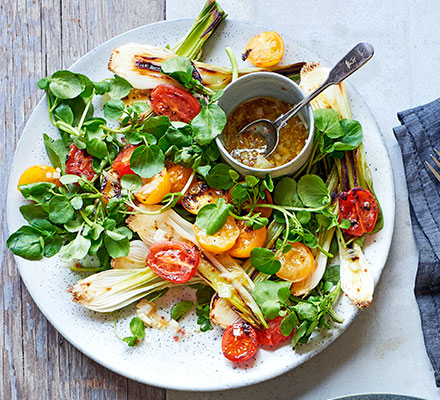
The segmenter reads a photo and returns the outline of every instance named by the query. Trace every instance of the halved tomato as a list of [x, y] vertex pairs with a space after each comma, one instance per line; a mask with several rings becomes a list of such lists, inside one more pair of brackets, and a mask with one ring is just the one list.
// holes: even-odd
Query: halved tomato
[[212, 189], [212, 188], [208, 186], [206, 182], [202, 181], [197, 182], [192, 184], [190, 188], [182, 198], [182, 204], [185, 209], [189, 212], [193, 214], [197, 214], [200, 209], [207, 204], [216, 204], [218, 199], [221, 197], [227, 200], [227, 193], [223, 190]]
[[173, 241], [161, 241], [151, 245], [149, 253], [147, 257], [147, 263], [153, 272], [165, 279], [175, 283], [184, 283], [190, 280], [195, 275], [199, 262], [199, 254], [196, 248], [185, 243]]
[[184, 188], [192, 174], [193, 170], [189, 168], [185, 168], [180, 165], [174, 165], [168, 168], [168, 173], [170, 177], [171, 183], [171, 192], [173, 193], [177, 192], [181, 192]]
[[284, 336], [281, 332], [280, 327], [283, 317], [279, 316], [274, 319], [268, 322], [268, 328], [261, 330], [256, 330], [258, 338], [260, 344], [264, 346], [277, 346], [287, 340], [293, 335], [293, 330], [290, 336]]
[[231, 361], [238, 362], [247, 361], [255, 355], [258, 349], [258, 338], [256, 333], [252, 326], [245, 322], [238, 322], [228, 327], [225, 331], [222, 338], [222, 351], [225, 357]]
[[278, 258], [281, 263], [281, 269], [275, 274], [280, 278], [292, 282], [297, 282], [301, 281], [309, 276], [313, 270], [314, 264], [314, 258], [309, 248], [303, 244], [298, 242], [291, 243], [292, 248], [286, 254], [281, 254]]
[[222, 253], [227, 251], [231, 249], [234, 245], [236, 241], [240, 234], [240, 230], [237, 226], [235, 222], [234, 218], [229, 216], [224, 226], [216, 233], [212, 235], [208, 235], [205, 231], [201, 229], [195, 224], [193, 228], [197, 241], [204, 250], [214, 253]]
[[245, 49], [244, 58], [249, 60], [253, 64], [258, 67], [267, 67], [272, 66], [280, 62], [284, 54], [284, 42], [281, 36], [276, 31], [270, 31], [268, 32], [264, 32], [251, 38], [248, 43]]
[[345, 219], [349, 220], [351, 224], [350, 228], [343, 231], [352, 236], [358, 237], [373, 230], [377, 220], [378, 214], [378, 206], [374, 196], [371, 192], [361, 187], [355, 187], [347, 192], [342, 192], [338, 195], [339, 211], [339, 220]]
[[18, 186], [28, 184], [42, 182], [47, 182], [52, 183], [58, 186], [62, 185], [59, 180], [60, 174], [56, 169], [50, 166], [42, 165], [35, 165], [26, 169], [22, 174], [19, 180]]
[[118, 173], [121, 177], [127, 174], [136, 174], [131, 170], [130, 165], [130, 159], [132, 154], [136, 148], [138, 146], [134, 145], [129, 145], [125, 147], [124, 147], [121, 152], [117, 155], [113, 163], [112, 168], [118, 172]]
[[245, 221], [240, 221], [236, 221], [236, 222], [240, 230], [240, 234], [234, 245], [228, 252], [231, 256], [239, 258], [249, 258], [252, 250], [257, 247], [261, 247], [265, 244], [267, 230], [265, 226], [255, 231], [252, 227], [247, 227]]
[[72, 143], [68, 154], [65, 169], [66, 174], [73, 174], [79, 176], [85, 175], [89, 181], [93, 179], [96, 175], [93, 169], [93, 157], [87, 153], [83, 150], [78, 149], [74, 143]]
[[189, 93], [181, 89], [174, 86], [161, 84], [159, 85], [152, 91], [150, 99], [154, 112], [158, 115], [164, 115], [169, 117], [171, 121], [180, 121], [188, 123], [200, 112], [201, 107], [196, 98]]
[[155, 175], [151, 178], [146, 179], [142, 179], [143, 185], [139, 190], [134, 193], [135, 198], [140, 202], [146, 205], [150, 205], [157, 204], [161, 201], [164, 196], [170, 192], [171, 187], [171, 183], [169, 175], [165, 167], [161, 172]]

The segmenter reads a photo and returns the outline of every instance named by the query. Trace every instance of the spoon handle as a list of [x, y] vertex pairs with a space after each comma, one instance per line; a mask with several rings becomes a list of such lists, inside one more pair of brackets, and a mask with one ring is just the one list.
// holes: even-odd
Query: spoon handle
[[281, 129], [286, 123], [292, 117], [306, 105], [331, 85], [338, 84], [364, 65], [369, 60], [370, 60], [374, 53], [374, 49], [372, 45], [366, 42], [362, 42], [358, 44], [337, 63], [330, 72], [328, 78], [320, 87], [303, 99], [303, 100], [290, 110], [275, 120], [274, 123], [277, 129]]

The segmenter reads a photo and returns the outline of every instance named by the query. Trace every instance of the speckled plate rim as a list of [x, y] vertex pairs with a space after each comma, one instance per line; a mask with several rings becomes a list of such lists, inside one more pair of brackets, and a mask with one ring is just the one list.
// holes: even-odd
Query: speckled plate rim
[[[94, 354], [93, 349], [83, 346], [75, 341], [66, 329], [42, 307], [31, 282], [22, 272], [20, 265], [21, 259], [15, 256], [16, 265], [31, 296], [42, 313], [62, 336], [85, 355], [114, 372], [126, 377], [143, 383], [168, 389], [199, 391], [210, 391], [236, 388], [258, 383], [278, 376], [302, 364], [326, 348], [344, 332], [351, 324], [358, 312], [353, 313], [338, 330], [336, 334], [326, 340], [325, 345], [318, 346], [306, 354], [308, 355], [298, 363], [293, 365], [286, 365], [276, 370], [268, 371], [255, 380], [247, 377], [233, 383], [223, 382], [211, 382], [195, 386], [190, 384], [177, 385], [170, 381], [162, 381], [144, 376], [134, 375], [108, 362], [102, 360]], [[351, 97], [356, 97], [374, 121], [379, 134], [381, 143], [387, 155], [387, 164], [385, 168], [390, 176], [389, 182], [392, 195], [386, 199], [391, 202], [391, 211], [387, 216], [387, 223], [389, 227], [389, 234], [382, 240], [385, 250], [384, 261], [379, 270], [379, 275], [375, 277], [376, 284], [386, 262], [393, 234], [395, 215], [395, 194], [393, 174], [387, 146], [377, 123], [370, 109], [359, 93], [352, 85], [348, 84]], [[85, 58], [90, 57], [102, 47], [127, 35], [140, 32], [144, 29], [182, 22], [190, 24], [194, 19], [188, 18], [162, 21], [136, 28], [123, 33], [112, 38], [93, 49], [74, 63], [69, 69], [73, 69]], [[23, 132], [29, 129], [31, 114], [23, 130], [16, 149], [16, 154], [24, 147]], [[260, 25], [233, 19], [227, 19], [232, 23], [249, 26], [263, 30], [268, 29]], [[296, 41], [291, 39], [287, 35], [283, 35], [286, 40], [308, 50], [313, 55], [325, 63], [325, 59], [317, 56], [314, 52]], [[11, 216], [14, 209], [10, 203], [9, 194], [7, 200], [7, 221], [9, 231]], [[8, 188], [14, 188], [14, 177], [11, 172], [8, 183]], [[45, 95], [38, 103], [35, 108], [39, 107], [45, 99]], [[17, 161], [15, 153], [12, 165]]]

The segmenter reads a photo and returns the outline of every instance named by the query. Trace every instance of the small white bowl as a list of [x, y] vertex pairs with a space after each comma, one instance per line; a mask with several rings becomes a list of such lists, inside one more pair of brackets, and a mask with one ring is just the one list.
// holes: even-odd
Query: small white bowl
[[[305, 96], [299, 86], [290, 79], [279, 74], [268, 72], [256, 72], [239, 78], [228, 86], [219, 100], [218, 104], [228, 116], [238, 105], [252, 98], [263, 96], [276, 98], [287, 102], [294, 105], [300, 102]], [[305, 123], [308, 129], [308, 136], [304, 146], [300, 153], [291, 161], [281, 166], [267, 169], [250, 167], [233, 158], [224, 147], [222, 135], [220, 135], [216, 138], [216, 142], [223, 160], [229, 164], [242, 175], [253, 175], [259, 177], [263, 177], [267, 174], [275, 178], [284, 175], [290, 175], [297, 171], [305, 164], [311, 153], [313, 145], [314, 127], [314, 120], [312, 106], [308, 105], [299, 112], [300, 116]]]

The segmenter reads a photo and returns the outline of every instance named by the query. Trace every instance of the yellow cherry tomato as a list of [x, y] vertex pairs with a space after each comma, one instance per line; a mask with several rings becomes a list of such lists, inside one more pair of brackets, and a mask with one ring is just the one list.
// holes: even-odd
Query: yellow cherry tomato
[[222, 253], [227, 251], [231, 249], [234, 245], [236, 241], [240, 234], [240, 230], [233, 218], [229, 216], [225, 224], [218, 232], [213, 235], [208, 235], [205, 231], [194, 225], [194, 232], [197, 240], [201, 247], [205, 250], [214, 253]]
[[227, 201], [227, 193], [226, 191], [214, 189], [208, 186], [206, 182], [202, 181], [197, 182], [193, 181], [193, 182], [188, 190], [181, 200], [181, 203], [186, 210], [191, 213], [197, 215], [200, 209], [207, 204], [216, 203], [219, 198], [223, 198]]
[[52, 183], [58, 186], [62, 185], [59, 181], [60, 173], [54, 168], [50, 166], [40, 165], [36, 165], [26, 169], [21, 176], [18, 183], [18, 186], [26, 184], [36, 183], [41, 182], [47, 182]]
[[281, 269], [275, 274], [280, 278], [292, 282], [298, 282], [303, 280], [311, 274], [314, 266], [314, 258], [312, 253], [308, 247], [301, 243], [297, 242], [292, 243], [292, 248], [286, 253], [279, 256], [278, 258], [281, 263]]
[[257, 247], [261, 247], [265, 244], [267, 230], [265, 226], [255, 231], [252, 227], [248, 227], [244, 221], [237, 221], [237, 224], [240, 230], [240, 234], [237, 240], [232, 248], [228, 252], [231, 256], [239, 258], [249, 258], [252, 250]]
[[185, 168], [180, 165], [173, 165], [168, 169], [168, 173], [170, 177], [171, 183], [171, 193], [180, 192], [183, 190], [192, 174], [193, 170], [189, 168]]
[[165, 167], [161, 172], [148, 179], [142, 179], [143, 185], [138, 191], [134, 193], [136, 199], [143, 204], [148, 205], [158, 204], [162, 199], [165, 195], [169, 193], [171, 188], [171, 182], [170, 177]]
[[246, 47], [244, 55], [247, 55], [247, 59], [253, 64], [258, 67], [267, 67], [272, 66], [280, 62], [283, 57], [285, 48], [283, 39], [277, 32], [273, 31], [264, 32], [251, 38]]

